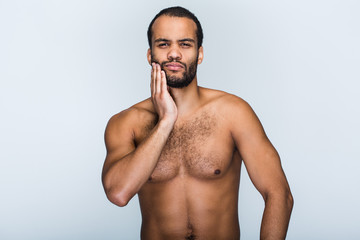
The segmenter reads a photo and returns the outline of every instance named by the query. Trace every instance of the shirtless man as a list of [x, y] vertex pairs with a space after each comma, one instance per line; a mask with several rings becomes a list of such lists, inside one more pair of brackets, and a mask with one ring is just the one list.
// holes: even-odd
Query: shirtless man
[[250, 106], [240, 98], [224, 92], [203, 88], [197, 85], [196, 68], [203, 61], [202, 30], [200, 24], [194, 15], [187, 10], [179, 7], [163, 9], [150, 24], [148, 34], [150, 47], [147, 53], [147, 58], [152, 67], [151, 76], [151, 97], [112, 117], [109, 122], [105, 134], [107, 154], [103, 170], [103, 184], [108, 200], [119, 206], [125, 206], [134, 195], [138, 194], [142, 216], [141, 239], [148, 240], [221, 240], [240, 239], [240, 233], [238, 217], [238, 195], [241, 164], [244, 162], [252, 182], [264, 198], [265, 206], [260, 233], [261, 239], [272, 240], [285, 239], [293, 203], [292, 196], [277, 153], [265, 134], [261, 124]]

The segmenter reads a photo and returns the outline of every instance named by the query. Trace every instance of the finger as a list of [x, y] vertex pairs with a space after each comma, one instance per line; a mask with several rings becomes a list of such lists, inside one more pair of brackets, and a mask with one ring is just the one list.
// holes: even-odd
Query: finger
[[168, 92], [168, 88], [166, 78], [165, 72], [163, 71], [161, 71], [161, 87], [162, 93]]
[[157, 82], [158, 68], [156, 63], [154, 63], [154, 70], [153, 77], [154, 87], [153, 85], [154, 89], [154, 96], [157, 92]]
[[153, 75], [153, 94], [157, 93], [156, 92], [156, 88], [157, 78], [156, 79], [157, 73], [157, 68], [155, 63], [154, 62]]
[[157, 64], [156, 79], [155, 81], [156, 85], [156, 93], [160, 93], [161, 91], [161, 70], [160, 65]]
[[151, 87], [151, 94], [154, 95], [155, 93], [155, 76], [154, 78], [155, 74], [155, 65], [156, 64], [152, 63], [151, 76], [151, 85], [150, 83]]

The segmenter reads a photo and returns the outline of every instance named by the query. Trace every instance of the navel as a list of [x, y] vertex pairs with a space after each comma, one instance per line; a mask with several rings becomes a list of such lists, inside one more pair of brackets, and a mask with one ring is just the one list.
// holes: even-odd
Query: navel
[[196, 240], [196, 236], [192, 234], [190, 235], [184, 238], [187, 240]]
[[219, 175], [221, 172], [222, 171], [218, 169], [217, 168], [214, 172], [215, 175]]
[[195, 240], [198, 238], [194, 235], [193, 231], [194, 231], [192, 226], [190, 222], [190, 220], [188, 220], [188, 227], [187, 225], [188, 229], [188, 234], [185, 238], [185, 240]]

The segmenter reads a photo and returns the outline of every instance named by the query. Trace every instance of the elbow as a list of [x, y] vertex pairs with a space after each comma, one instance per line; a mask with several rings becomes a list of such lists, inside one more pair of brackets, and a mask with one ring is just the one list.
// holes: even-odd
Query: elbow
[[[294, 199], [292, 194], [290, 190], [286, 190], [286, 191], [280, 194], [279, 197], [283, 200], [281, 201], [289, 213], [291, 213], [293, 208], [294, 203]], [[281, 196], [283, 197], [280, 197]]]
[[132, 198], [137, 192], [132, 183], [133, 182], [127, 181], [122, 180], [124, 179], [119, 178], [115, 179], [110, 177], [109, 174], [103, 174], [102, 177], [102, 183], [107, 199], [112, 203], [120, 207], [123, 207], [127, 205]]
[[291, 213], [293, 208], [294, 203], [294, 199], [290, 190], [288, 188], [287, 190], [281, 193], [280, 196], [282, 196], [282, 201], [284, 205], [288, 211], [289, 212]]
[[292, 193], [289, 191], [287, 194], [286, 200], [287, 204], [287, 207], [288, 205], [290, 211], [292, 211], [294, 203], [294, 199]]
[[117, 183], [115, 186], [114, 181], [113, 181], [105, 175], [103, 174], [102, 178], [102, 182], [105, 193], [108, 200], [112, 203], [120, 207], [122, 207], [126, 206], [131, 199], [134, 194], [130, 195], [132, 194], [127, 190], [127, 188], [117, 185]]
[[284, 189], [280, 190], [280, 188], [278, 191], [274, 191], [266, 194], [264, 195], [264, 199], [267, 204], [267, 202], [270, 203], [277, 202], [287, 209], [287, 211], [291, 213], [293, 208], [294, 203], [294, 199], [290, 189]]
[[107, 197], [109, 201], [116, 205], [120, 207], [123, 207], [127, 205], [131, 198], [129, 194], [125, 191], [124, 190], [120, 190], [108, 189], [110, 190], [105, 190], [106, 194]]

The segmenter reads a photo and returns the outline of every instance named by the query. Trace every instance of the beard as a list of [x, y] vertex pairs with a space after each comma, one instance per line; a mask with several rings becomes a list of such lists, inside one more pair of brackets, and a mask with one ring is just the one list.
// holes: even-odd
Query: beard
[[[169, 61], [165, 61], [160, 63], [153, 55], [151, 52], [152, 63], [153, 62], [160, 64], [162, 70], [164, 70], [166, 77], [167, 81], [167, 85], [172, 88], [182, 88], [186, 87], [192, 82], [196, 75], [197, 71], [197, 62], [198, 56], [196, 57], [194, 61], [190, 62], [189, 66], [188, 67], [185, 63], [175, 60], [177, 59], [173, 59]], [[181, 77], [178, 77], [174, 75], [169, 74], [164, 68], [167, 63], [171, 63], [172, 62], [180, 63], [184, 67], [184, 71]]]

